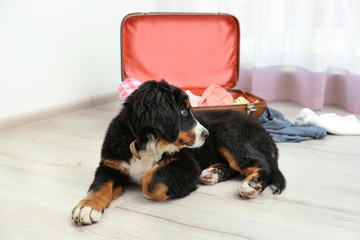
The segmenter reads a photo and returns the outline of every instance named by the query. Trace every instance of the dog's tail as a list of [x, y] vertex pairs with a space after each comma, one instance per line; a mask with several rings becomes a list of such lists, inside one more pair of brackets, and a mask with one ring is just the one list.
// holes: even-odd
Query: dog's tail
[[277, 169], [274, 169], [272, 178], [272, 182], [270, 186], [273, 188], [273, 193], [275, 194], [279, 194], [285, 189], [286, 185], [286, 180], [282, 173], [279, 169], [280, 168], [275, 168]]

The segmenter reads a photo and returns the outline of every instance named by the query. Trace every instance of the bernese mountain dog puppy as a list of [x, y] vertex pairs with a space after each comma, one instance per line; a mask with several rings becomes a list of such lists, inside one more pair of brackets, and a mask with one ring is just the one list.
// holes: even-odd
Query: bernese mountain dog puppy
[[170, 198], [180, 198], [186, 196], [196, 189], [199, 183], [210, 185], [225, 181], [238, 174], [243, 177], [238, 189], [240, 196], [245, 199], [253, 198], [259, 195], [267, 186], [271, 186], [277, 194], [281, 193], [285, 187], [285, 179], [278, 167], [278, 151], [274, 142], [257, 120], [236, 111], [228, 110], [205, 111], [193, 113], [188, 97], [184, 91], [163, 81], [149, 81], [144, 83], [128, 97], [121, 111], [112, 121], [109, 126], [102, 146], [100, 162], [86, 197], [75, 206], [72, 212], [72, 220], [80, 226], [98, 222], [105, 208], [109, 206], [111, 202], [123, 194], [125, 187], [132, 182], [142, 185], [142, 190], [145, 197], [157, 201], [163, 201]]

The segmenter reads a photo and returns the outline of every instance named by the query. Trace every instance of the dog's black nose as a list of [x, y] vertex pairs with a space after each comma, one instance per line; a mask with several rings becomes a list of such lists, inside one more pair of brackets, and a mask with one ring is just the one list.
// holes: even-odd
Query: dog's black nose
[[201, 135], [204, 139], [208, 137], [209, 135], [208, 129], [207, 131], [206, 129], [202, 131]]

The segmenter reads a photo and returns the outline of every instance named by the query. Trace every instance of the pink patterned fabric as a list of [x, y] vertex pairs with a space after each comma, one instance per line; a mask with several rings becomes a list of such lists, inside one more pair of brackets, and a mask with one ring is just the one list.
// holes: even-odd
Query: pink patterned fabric
[[124, 102], [128, 96], [142, 84], [142, 82], [134, 78], [128, 78], [121, 83], [119, 87], [119, 96], [122, 102]]
[[237, 87], [250, 92], [264, 99], [268, 102], [278, 100], [289, 100], [294, 101], [315, 111], [323, 109], [324, 104], [333, 104], [342, 106], [348, 111], [356, 114], [360, 114], [360, 76], [352, 74], [346, 71], [340, 72], [324, 71], [326, 72], [313, 72], [306, 69], [294, 66], [272, 66], [268, 67], [240, 67], [240, 78]]
[[225, 105], [232, 105], [233, 101], [234, 101], [232, 95], [223, 88], [217, 85], [213, 84], [212, 84], [205, 90], [199, 101], [199, 106], [206, 106]]

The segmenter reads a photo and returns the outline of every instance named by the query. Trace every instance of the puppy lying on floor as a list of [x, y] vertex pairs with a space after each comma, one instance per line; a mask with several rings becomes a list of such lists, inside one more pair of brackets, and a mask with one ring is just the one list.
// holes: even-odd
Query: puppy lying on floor
[[239, 186], [239, 193], [242, 198], [254, 198], [268, 186], [272, 186], [275, 193], [280, 194], [285, 187], [285, 179], [278, 167], [278, 151], [276, 145], [260, 124], [254, 119], [232, 110], [205, 111], [193, 114], [187, 95], [180, 89], [165, 82], [148, 81], [142, 85], [128, 97], [121, 111], [112, 121], [107, 131], [102, 147], [100, 164], [95, 173], [95, 178], [89, 189], [87, 196], [76, 205], [72, 212], [72, 220], [80, 226], [98, 222], [105, 208], [123, 193], [125, 186], [133, 182], [142, 185], [144, 197], [157, 201], [163, 201], [169, 198], [178, 198], [186, 196], [196, 189], [200, 179], [205, 184], [214, 184], [225, 181], [238, 174], [244, 177]]

